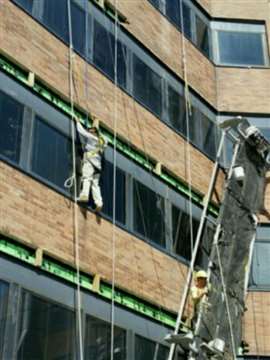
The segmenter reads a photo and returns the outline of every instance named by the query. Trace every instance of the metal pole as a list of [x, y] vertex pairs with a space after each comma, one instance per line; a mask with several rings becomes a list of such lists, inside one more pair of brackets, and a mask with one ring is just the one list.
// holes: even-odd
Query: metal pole
[[[200, 243], [202, 232], [205, 224], [208, 207], [213, 191], [217, 173], [219, 164], [219, 160], [221, 155], [225, 138], [225, 132], [223, 129], [222, 133], [217, 153], [216, 158], [211, 177], [210, 183], [206, 197], [204, 202], [204, 206], [198, 230], [194, 247], [193, 251], [190, 265], [187, 277], [187, 279], [179, 309], [176, 323], [174, 333], [175, 335], [178, 334], [185, 305], [192, 277], [192, 275], [196, 258]], [[174, 342], [170, 347], [170, 351], [169, 353], [168, 360], [173, 360], [176, 345]]]

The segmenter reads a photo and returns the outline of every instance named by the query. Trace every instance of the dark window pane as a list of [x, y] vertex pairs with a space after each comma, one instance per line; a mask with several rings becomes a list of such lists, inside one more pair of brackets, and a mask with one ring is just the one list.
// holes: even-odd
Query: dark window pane
[[[93, 58], [94, 64], [108, 76], [114, 81], [114, 63], [115, 55], [114, 57], [115, 49], [115, 45], [114, 36], [102, 26], [99, 22], [95, 21], [94, 24], [94, 54]], [[117, 46], [117, 81], [119, 86], [126, 87], [126, 59], [127, 53], [125, 45], [118, 41]]]
[[45, 179], [62, 188], [64, 188], [64, 182], [70, 175], [72, 171], [72, 162], [71, 143], [69, 139], [55, 129], [51, 127], [42, 120], [38, 118], [36, 118], [33, 153], [32, 164], [32, 171]]
[[201, 146], [201, 125], [200, 127], [201, 122], [200, 120], [201, 114], [198, 109], [197, 109], [193, 107], [191, 108], [191, 112], [189, 115], [188, 120], [188, 124], [187, 124], [189, 131], [189, 135], [190, 141], [194, 144], [199, 147]]
[[157, 74], [148, 66], [141, 60], [135, 55], [133, 57], [133, 63], [134, 67], [133, 71], [134, 75], [134, 97], [140, 101], [158, 116], [161, 117], [161, 105], [162, 99], [161, 90], [162, 92], [161, 85], [161, 77]]
[[196, 16], [196, 29], [197, 41], [197, 45], [208, 57], [209, 55], [209, 40], [208, 27], [200, 18]]
[[189, 38], [191, 38], [192, 31], [191, 30], [191, 12], [189, 7], [184, 3], [183, 4], [183, 0], [181, 0], [183, 5], [183, 15], [184, 27], [184, 31], [185, 35]]
[[158, 9], [159, 9], [159, 4], [160, 0], [150, 0], [151, 3]]
[[[185, 211], [181, 210], [172, 204], [172, 215], [173, 237], [173, 248], [175, 253], [183, 257], [188, 260], [192, 259], [191, 258], [191, 227], [190, 216]], [[194, 243], [198, 229], [199, 225], [199, 221], [197, 219], [193, 219], [192, 223], [193, 235], [193, 243]]]
[[75, 316], [73, 312], [63, 307], [51, 302], [46, 301], [28, 293], [24, 292], [22, 299], [20, 322], [20, 333], [19, 338], [21, 341], [21, 345], [18, 351], [18, 360], [54, 359], [69, 360], [76, 358], [75, 349], [75, 331], [76, 327], [75, 320]]
[[225, 64], [260, 65], [264, 65], [264, 58], [262, 38], [262, 34], [250, 33], [238, 32], [218, 31], [219, 51], [219, 57], [220, 63]]
[[32, 12], [33, 5], [33, 1], [35, 0], [12, 0], [14, 1], [21, 6], [27, 11], [30, 13]]
[[202, 150], [208, 155], [212, 158], [214, 158], [216, 154], [216, 137], [215, 124], [211, 121], [203, 114], [201, 114], [201, 118], [202, 146]]
[[77, 5], [75, 3], [71, 2], [71, 7], [72, 29], [72, 39], [74, 49], [80, 53], [81, 55], [85, 55], [86, 33], [86, 22], [85, 11]]
[[173, 89], [172, 87], [168, 86], [168, 96], [169, 116], [169, 120], [172, 127], [179, 131], [184, 135], [186, 135], [186, 123], [185, 106], [185, 102], [182, 96]]
[[[85, 351], [85, 358], [89, 360], [111, 360], [111, 324], [91, 316], [87, 316], [86, 319]], [[114, 326], [114, 360], [126, 360], [126, 331], [116, 326]]]
[[[184, 34], [189, 38], [191, 38], [191, 14], [190, 9], [184, 2], [183, 4], [183, 0], [166, 0], [166, 14], [171, 21], [177, 26], [181, 28], [181, 20], [183, 17], [184, 27]], [[182, 4], [182, 10], [181, 7], [181, 2]], [[181, 15], [181, 11], [183, 12]]]
[[20, 154], [21, 140], [22, 130], [23, 106], [19, 103], [4, 93], [0, 92], [0, 153], [7, 158], [17, 163], [19, 162]]
[[8, 298], [9, 288], [8, 284], [2, 281], [0, 281], [0, 358], [4, 360], [3, 350], [5, 339], [5, 329], [7, 317], [7, 312]]
[[68, 18], [67, 1], [65, 0], [45, 0], [44, 9], [43, 20], [46, 26], [65, 41], [68, 42], [69, 40], [68, 22]]
[[180, 10], [180, 5], [179, 0], [167, 0], [166, 3], [166, 14], [170, 20], [174, 23], [175, 23], [179, 28], [181, 23]]
[[148, 359], [163, 360], [167, 360], [169, 352], [169, 349], [162, 345], [154, 342], [145, 338], [136, 335], [135, 340], [135, 360], [144, 360]]
[[[112, 218], [113, 216], [113, 164], [107, 161], [104, 161], [104, 165], [101, 176], [101, 188], [104, 204], [102, 212]], [[116, 215], [116, 221], [122, 224], [125, 224], [126, 213], [125, 210], [125, 200], [126, 202], [125, 193], [125, 173], [117, 167], [116, 169], [116, 212], [115, 217]]]
[[134, 179], [133, 185], [134, 205], [134, 230], [145, 237], [162, 246], [165, 247], [164, 220], [164, 202], [163, 198], [150, 189]]
[[196, 263], [195, 263], [199, 268], [203, 269], [208, 267], [209, 260], [211, 252], [214, 235], [214, 230], [211, 225], [207, 224], [204, 228], [202, 235], [198, 252], [196, 259]]

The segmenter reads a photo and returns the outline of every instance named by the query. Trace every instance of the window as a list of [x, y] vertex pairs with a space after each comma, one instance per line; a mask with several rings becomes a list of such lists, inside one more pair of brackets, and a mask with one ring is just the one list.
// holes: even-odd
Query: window
[[183, 15], [184, 29], [184, 33], [187, 37], [191, 39], [192, 34], [191, 25], [191, 11], [189, 7], [183, 2], [182, 1], [183, 7]]
[[75, 351], [75, 342], [76, 336], [75, 331], [76, 327], [75, 316], [73, 312], [57, 304], [45, 300], [26, 292], [23, 292], [21, 308], [18, 347], [18, 360], [29, 359], [27, 360], [46, 359], [72, 359], [76, 358]]
[[254, 33], [231, 31], [218, 31], [219, 55], [219, 59], [218, 63], [222, 64], [235, 65], [265, 65], [264, 53], [263, 44], [263, 35], [259, 33]]
[[254, 246], [253, 256], [252, 261], [250, 272], [249, 286], [254, 287], [260, 289], [269, 289], [270, 285], [269, 273], [270, 269], [270, 264], [269, 260], [270, 252], [270, 227], [267, 225], [261, 225], [257, 227], [256, 240]]
[[9, 287], [7, 283], [2, 281], [0, 281], [0, 358], [3, 359], [4, 357], [3, 352], [5, 337], [5, 330], [7, 318], [7, 311], [8, 301]]
[[[191, 258], [191, 226], [190, 217], [186, 211], [181, 210], [172, 204], [172, 218], [173, 240], [173, 249], [174, 253], [183, 257], [188, 260], [192, 259]], [[199, 225], [199, 221], [193, 218], [192, 222], [193, 236], [193, 243], [194, 243]]]
[[32, 12], [33, 5], [33, 1], [35, 0], [15, 0], [15, 2], [19, 4], [21, 6], [27, 11], [30, 13]]
[[200, 17], [196, 16], [196, 43], [199, 48], [205, 55], [209, 57], [210, 53], [209, 48], [209, 36], [208, 27], [207, 25]]
[[167, 360], [169, 353], [169, 349], [166, 347], [160, 344], [147, 339], [137, 335], [135, 337], [135, 360], [144, 360], [148, 359], [163, 360]]
[[57, 35], [61, 37], [65, 42], [69, 41], [68, 21], [68, 17], [67, 0], [46, 0], [44, 3], [44, 7], [43, 20], [45, 25]]
[[158, 116], [161, 117], [162, 102], [162, 98], [161, 77], [157, 74], [148, 66], [140, 59], [134, 54], [133, 59], [133, 66], [134, 86], [133, 84], [134, 97], [141, 102], [146, 106]]
[[[94, 51], [93, 58], [94, 64], [108, 76], [114, 81], [114, 63], [115, 55], [114, 57], [115, 49], [115, 43], [113, 34], [103, 27], [100, 23], [95, 20], [94, 25]], [[118, 40], [117, 47], [117, 73], [118, 77], [117, 79], [118, 85], [125, 88], [126, 86], [126, 63], [127, 51], [125, 46]]]
[[179, 27], [181, 26], [181, 20], [180, 5], [179, 0], [167, 0], [166, 3], [166, 14], [169, 19]]
[[0, 151], [1, 155], [14, 162], [18, 163], [20, 158], [21, 139], [22, 135], [23, 113], [23, 106], [19, 103], [9, 96], [0, 91]]
[[85, 11], [72, 1], [71, 4], [71, 8], [72, 30], [72, 41], [74, 49], [84, 56], [86, 53], [85, 45], [86, 43], [86, 36], [90, 36], [86, 33], [86, 16]]
[[[85, 351], [85, 358], [89, 360], [111, 360], [111, 324], [91, 316], [87, 316], [86, 319]], [[116, 326], [114, 326], [114, 360], [126, 360], [126, 331]]]
[[269, 275], [270, 267], [269, 257], [270, 255], [270, 242], [268, 241], [257, 241], [255, 245], [253, 256], [253, 260], [252, 264], [251, 273], [250, 285], [253, 286], [261, 288], [267, 287], [268, 289], [270, 285]]
[[202, 149], [207, 155], [213, 159], [214, 157], [215, 159], [216, 151], [216, 128], [214, 123], [210, 120], [202, 113], [201, 114], [201, 127], [202, 145]]
[[185, 103], [183, 97], [178, 93], [170, 86], [168, 86], [168, 103], [169, 121], [172, 127], [183, 134], [184, 135], [186, 135], [186, 122], [185, 107]]
[[71, 175], [72, 169], [71, 141], [67, 137], [50, 126], [37, 116], [35, 120], [36, 121], [35, 125], [32, 164], [32, 171], [45, 179], [62, 188], [64, 188], [64, 181]]
[[189, 129], [189, 133], [190, 141], [198, 147], [200, 148], [201, 146], [201, 142], [200, 115], [201, 114], [200, 111], [192, 106], [191, 109], [191, 114], [189, 111], [188, 123], [187, 125]]
[[260, 128], [260, 130], [265, 138], [270, 142], [270, 128]]
[[[113, 217], [113, 164], [107, 161], [104, 161], [104, 165], [102, 170], [101, 181], [101, 188], [104, 204], [102, 212], [107, 215], [111, 218]], [[118, 168], [116, 168], [116, 195], [115, 193], [116, 199], [116, 211], [115, 215], [116, 217], [116, 221], [122, 224], [125, 224], [126, 216], [125, 208], [126, 198], [125, 194], [126, 186], [125, 182], [126, 180], [124, 172]]]
[[[166, 14], [169, 19], [181, 30], [181, 20], [183, 17], [183, 25], [184, 33], [190, 40], [191, 38], [192, 33], [191, 26], [191, 11], [189, 7], [182, 1], [184, 0], [165, 0], [166, 2]], [[181, 7], [181, 3], [182, 5], [182, 10]], [[181, 11], [183, 11], [182, 15]]]
[[155, 7], [159, 9], [160, 4], [159, 3], [160, 0], [150, 0], [150, 1]]
[[146, 238], [151, 240], [156, 243], [164, 247], [165, 247], [164, 215], [164, 202], [163, 198], [147, 187], [134, 179], [133, 184], [134, 208], [134, 230]]

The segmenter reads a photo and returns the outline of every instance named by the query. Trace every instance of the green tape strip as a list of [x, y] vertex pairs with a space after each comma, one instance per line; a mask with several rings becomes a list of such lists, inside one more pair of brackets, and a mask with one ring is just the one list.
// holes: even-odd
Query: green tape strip
[[[167, 326], [174, 327], [177, 317], [148, 303], [119, 289], [115, 288], [114, 301], [118, 304], [139, 314], [143, 315]], [[0, 252], [20, 260], [23, 262], [35, 266], [35, 251], [24, 245], [20, 244], [16, 241], [5, 236], [0, 239]], [[43, 271], [51, 274], [58, 278], [73, 284], [77, 284], [77, 275], [76, 270], [44, 254], [41, 268]], [[99, 293], [93, 292], [96, 294], [100, 297], [108, 300], [112, 300], [112, 289], [110, 285], [102, 281], [101, 281]], [[80, 273], [80, 284], [82, 289], [89, 291], [93, 291], [93, 277], [82, 273]]]
[[[56, 94], [45, 86], [44, 84], [37, 80], [31, 89], [41, 97], [45, 99], [67, 115], [72, 116], [72, 112], [70, 103], [62, 99]], [[155, 161], [151, 159], [151, 160], [141, 152], [133, 148], [127, 143], [118, 138], [116, 141], [116, 146], [118, 150], [148, 170], [152, 172], [155, 166]], [[0, 68], [5, 72], [24, 84], [28, 85], [28, 74], [16, 65], [2, 55], [0, 53]], [[163, 170], [162, 169], [161, 175], [154, 175], [158, 176], [168, 184], [184, 195], [189, 196], [189, 190], [187, 184]], [[193, 189], [191, 193], [191, 197], [193, 202], [203, 207], [203, 196], [198, 192]], [[88, 120], [85, 114], [77, 109], [74, 109], [74, 113], [73, 115], [80, 119], [80, 120], [84, 125]], [[101, 131], [108, 140], [110, 144], [114, 145], [114, 136], [111, 132], [104, 128], [101, 128]], [[208, 211], [214, 216], [218, 216], [218, 207], [210, 203]]]

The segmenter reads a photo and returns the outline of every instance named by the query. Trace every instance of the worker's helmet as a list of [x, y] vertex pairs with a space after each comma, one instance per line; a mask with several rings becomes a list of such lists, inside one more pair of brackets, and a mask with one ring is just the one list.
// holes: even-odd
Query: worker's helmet
[[201, 270], [196, 273], [196, 278], [207, 278], [207, 273], [203, 270]]

